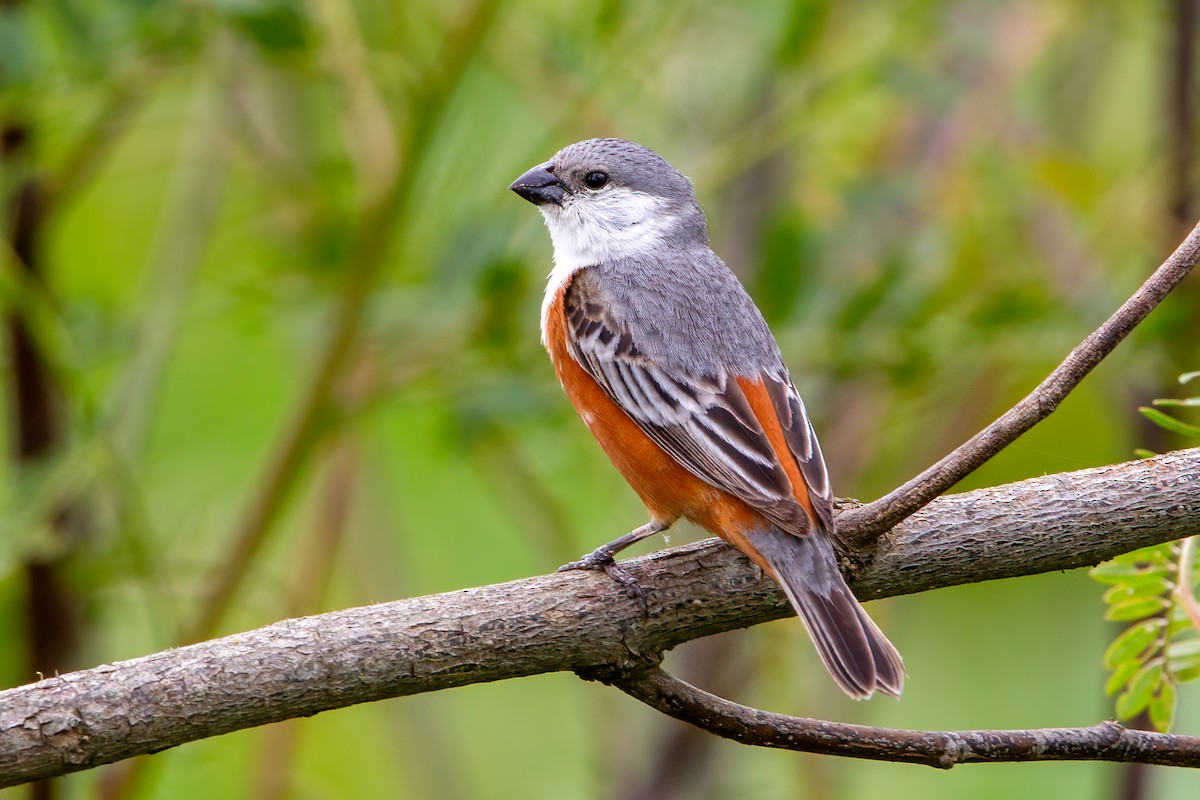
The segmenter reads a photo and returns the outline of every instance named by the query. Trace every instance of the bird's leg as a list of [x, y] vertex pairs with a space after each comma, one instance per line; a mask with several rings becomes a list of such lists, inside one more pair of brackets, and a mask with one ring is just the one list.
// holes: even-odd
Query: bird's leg
[[600, 547], [578, 560], [561, 566], [558, 571], [564, 571], [578, 569], [592, 569], [603, 568], [613, 563], [616, 554], [634, 544], [657, 533], [664, 531], [669, 527], [666, 523], [652, 521]]
[[629, 595], [645, 604], [645, 595], [636, 580], [628, 571], [616, 564], [614, 558], [616, 554], [639, 541], [668, 529], [670, 524], [657, 521], [652, 521], [600, 547], [578, 560], [561, 566], [558, 572], [580, 569], [602, 569], [614, 580], [621, 584]]

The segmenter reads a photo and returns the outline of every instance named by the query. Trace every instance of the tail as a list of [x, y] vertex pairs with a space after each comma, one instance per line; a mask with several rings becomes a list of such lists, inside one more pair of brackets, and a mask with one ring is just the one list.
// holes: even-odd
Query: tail
[[904, 673], [901, 656], [870, 618], [851, 592], [837, 566], [831, 544], [825, 534], [817, 531], [801, 536], [770, 529], [749, 535], [750, 541], [766, 560], [807, 629], [821, 658], [832, 677], [847, 694], [856, 699], [868, 699], [876, 690], [892, 696], [899, 696], [903, 687]]

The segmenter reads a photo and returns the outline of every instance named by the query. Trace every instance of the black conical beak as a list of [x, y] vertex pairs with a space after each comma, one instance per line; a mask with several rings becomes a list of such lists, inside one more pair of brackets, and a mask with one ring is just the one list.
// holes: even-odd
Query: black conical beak
[[565, 195], [565, 190], [562, 184], [555, 176], [551, 170], [552, 166], [548, 163], [534, 167], [514, 181], [509, 188], [523, 198], [536, 205], [559, 204]]

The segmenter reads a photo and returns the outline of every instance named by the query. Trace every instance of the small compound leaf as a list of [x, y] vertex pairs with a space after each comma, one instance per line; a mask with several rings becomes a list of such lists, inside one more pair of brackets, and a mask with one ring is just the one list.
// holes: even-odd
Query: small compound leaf
[[1129, 659], [1118, 664], [1113, 671], [1108, 680], [1105, 687], [1105, 693], [1110, 696], [1114, 695], [1122, 689], [1139, 669], [1141, 665], [1140, 661], [1136, 659]]
[[1200, 406], [1200, 397], [1193, 397], [1189, 398], [1166, 398], [1153, 400], [1153, 405], [1156, 406], [1195, 407]]
[[1105, 616], [1108, 620], [1120, 621], [1139, 620], [1162, 612], [1169, 604], [1167, 600], [1159, 595], [1155, 597], [1139, 597], [1110, 606]]
[[1176, 704], [1176, 694], [1175, 687], [1170, 680], [1164, 680], [1161, 684], [1157, 693], [1150, 702], [1147, 709], [1150, 720], [1154, 727], [1160, 732], [1164, 732], [1170, 729], [1175, 712]]
[[1116, 713], [1119, 718], [1124, 719], [1132, 718], [1148, 707], [1163, 677], [1163, 666], [1161, 661], [1154, 660], [1143, 667], [1130, 681], [1127, 690], [1119, 696], [1116, 702]]
[[1159, 597], [1167, 593], [1173, 586], [1164, 573], [1151, 573], [1123, 578], [1104, 592], [1103, 599], [1108, 605], [1115, 605], [1130, 600], [1136, 597]]
[[1132, 563], [1116, 561], [1110, 561], [1094, 567], [1090, 572], [1091, 577], [1099, 581], [1110, 584], [1121, 584], [1127, 582], [1137, 582], [1163, 576], [1171, 572], [1171, 565], [1167, 563]]
[[1093, 568], [1091, 572], [1097, 574], [1140, 574], [1148, 569], [1156, 569], [1161, 570], [1170, 569], [1176, 556], [1178, 547], [1174, 541], [1162, 544], [1147, 546], [1118, 556]]
[[1177, 683], [1186, 683], [1200, 679], [1200, 663], [1196, 665], [1174, 670], [1173, 675]]
[[1160, 619], [1152, 619], [1130, 627], [1116, 638], [1109, 646], [1104, 655], [1103, 663], [1106, 668], [1113, 669], [1126, 661], [1135, 659], [1146, 651], [1157, 639], [1165, 623]]
[[1172, 642], [1166, 648], [1167, 657], [1172, 661], [1190, 658], [1200, 658], [1200, 638], [1194, 638]]
[[1186, 436], [1200, 436], [1200, 426], [1192, 425], [1179, 420], [1153, 408], [1147, 407], [1140, 407], [1139, 412], [1156, 424], [1165, 429]]
[[[1196, 667], [1200, 667], [1200, 639], [1190, 639], [1182, 641], [1169, 643], [1165, 651], [1165, 655], [1169, 669], [1178, 676], [1183, 674]], [[1183, 678], [1178, 679], [1183, 682]]]
[[[1128, 688], [1125, 692], [1118, 696], [1115, 706], [1115, 713], [1119, 720], [1127, 720], [1137, 715], [1148, 703], [1149, 699], [1149, 695], [1142, 698], [1136, 698]], [[1140, 700], [1141, 705], [1135, 705]]]

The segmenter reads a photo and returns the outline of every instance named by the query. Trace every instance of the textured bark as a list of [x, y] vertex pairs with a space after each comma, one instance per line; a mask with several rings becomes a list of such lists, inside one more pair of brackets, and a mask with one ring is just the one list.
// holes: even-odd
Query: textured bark
[[[791, 609], [775, 586], [732, 549], [712, 540], [625, 562], [647, 592], [648, 614], [601, 573], [562, 573], [285, 621], [249, 632], [53, 678], [0, 693], [0, 785], [9, 785], [95, 766], [222, 733], [368, 701], [547, 672], [636, 669], [655, 662], [663, 651], [684, 641], [789, 615]], [[879, 550], [858, 569], [852, 584], [861, 598], [873, 598], [1093, 564], [1122, 552], [1200, 532], [1200, 448], [1116, 466], [1055, 475], [939, 499], [878, 540]]]

